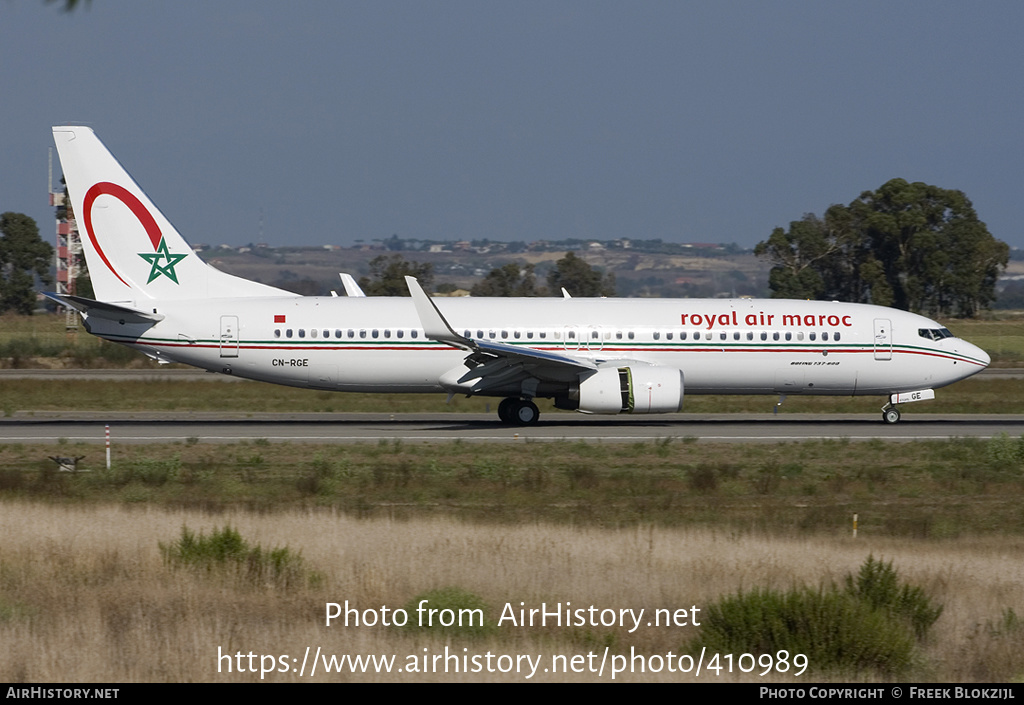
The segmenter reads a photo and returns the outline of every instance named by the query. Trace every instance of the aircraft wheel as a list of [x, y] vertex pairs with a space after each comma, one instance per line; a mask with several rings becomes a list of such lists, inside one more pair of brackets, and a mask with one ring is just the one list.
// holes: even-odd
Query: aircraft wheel
[[885, 424], [895, 424], [901, 419], [901, 415], [898, 409], [894, 407], [890, 407], [890, 408], [883, 410], [882, 419]]
[[532, 401], [526, 400], [515, 400], [516, 402], [512, 408], [513, 414], [513, 423], [523, 426], [532, 425], [537, 423], [539, 416], [539, 409]]
[[510, 424], [515, 423], [514, 413], [513, 409], [515, 404], [521, 400], [510, 397], [502, 400], [499, 404], [497, 409], [499, 418], [503, 423]]

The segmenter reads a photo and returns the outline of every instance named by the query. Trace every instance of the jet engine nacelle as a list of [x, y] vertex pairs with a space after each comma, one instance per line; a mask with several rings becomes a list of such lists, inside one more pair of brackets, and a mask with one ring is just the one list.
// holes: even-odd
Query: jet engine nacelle
[[628, 413], [668, 413], [680, 411], [684, 394], [684, 383], [682, 370], [667, 367], [648, 365], [631, 365], [617, 368], [603, 368], [580, 382], [578, 389], [578, 410], [587, 413], [607, 414]]

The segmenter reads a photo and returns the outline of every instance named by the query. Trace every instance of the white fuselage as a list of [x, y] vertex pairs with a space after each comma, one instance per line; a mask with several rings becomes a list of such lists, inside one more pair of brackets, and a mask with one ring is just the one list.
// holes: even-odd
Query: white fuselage
[[[561, 353], [603, 364], [632, 360], [682, 370], [687, 394], [793, 394], [874, 395], [941, 387], [981, 371], [990, 358], [977, 347], [953, 336], [935, 340], [929, 331], [943, 330], [939, 323], [918, 315], [878, 306], [810, 301], [739, 299], [507, 299], [441, 298], [433, 300], [455, 332], [468, 338]], [[161, 359], [258, 380], [301, 387], [362, 392], [442, 392], [444, 375], [463, 368], [466, 351], [426, 338], [411, 298], [271, 297], [129, 303], [165, 316], [155, 324], [121, 324], [113, 320], [89, 319], [89, 331], [107, 339], [128, 344]]]

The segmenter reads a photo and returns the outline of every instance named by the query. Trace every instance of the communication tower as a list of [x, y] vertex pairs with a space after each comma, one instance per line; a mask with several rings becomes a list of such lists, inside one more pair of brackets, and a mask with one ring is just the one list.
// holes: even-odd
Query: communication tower
[[[52, 147], [49, 155], [48, 178], [49, 204], [55, 208], [56, 230], [55, 264], [56, 272], [55, 285], [57, 294], [76, 294], [76, 281], [84, 271], [83, 264], [82, 248], [76, 220], [66, 190], [55, 192], [53, 188]], [[66, 330], [70, 335], [77, 333], [79, 319], [77, 311], [65, 306], [65, 320]]]

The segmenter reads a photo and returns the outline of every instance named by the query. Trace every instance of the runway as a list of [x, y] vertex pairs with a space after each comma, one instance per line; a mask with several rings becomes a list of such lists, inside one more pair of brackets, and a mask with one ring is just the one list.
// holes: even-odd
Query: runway
[[677, 414], [646, 417], [598, 417], [575, 414], [546, 414], [535, 427], [510, 427], [502, 425], [493, 414], [373, 414], [351, 413], [235, 414], [204, 412], [140, 413], [18, 413], [0, 420], [0, 443], [104, 442], [105, 426], [109, 425], [113, 443], [237, 443], [245, 441], [339, 444], [391, 441], [441, 443], [460, 441], [510, 443], [565, 441], [628, 443], [670, 438], [700, 442], [767, 442], [845, 439], [852, 441], [882, 440], [895, 442], [962, 437], [986, 438], [1005, 433], [1015, 438], [1024, 434], [1024, 415], [905, 415], [900, 424], [884, 425], [876, 414], [779, 414]]

